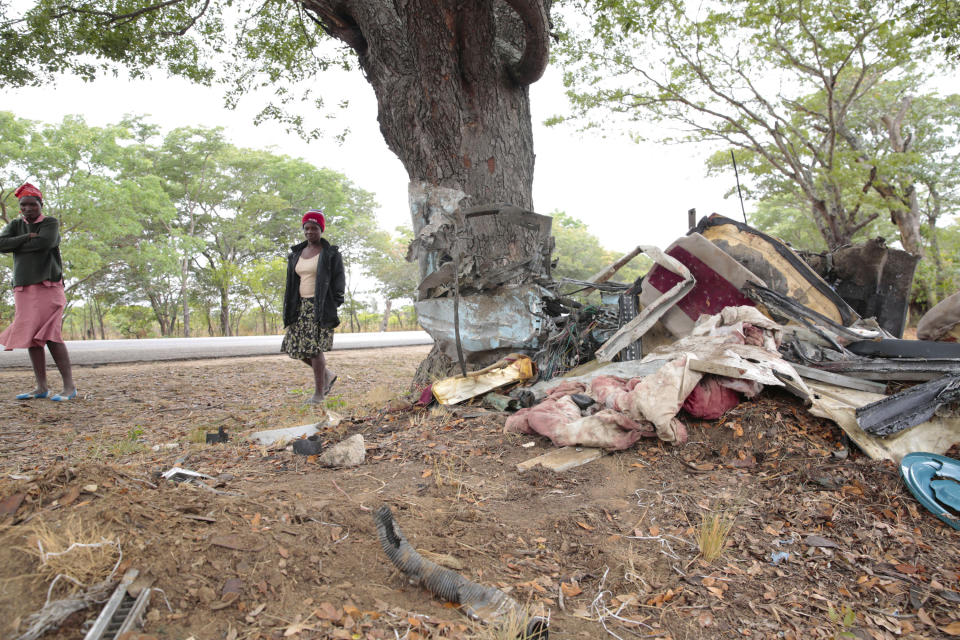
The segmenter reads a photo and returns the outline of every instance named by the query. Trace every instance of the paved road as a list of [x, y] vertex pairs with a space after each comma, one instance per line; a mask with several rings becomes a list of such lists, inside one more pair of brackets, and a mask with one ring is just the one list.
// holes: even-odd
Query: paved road
[[[281, 335], [266, 336], [251, 336], [204, 338], [174, 338], [158, 339], [70, 341], [66, 343], [73, 363], [77, 365], [91, 365], [151, 361], [230, 357], [235, 356], [272, 355], [280, 353]], [[404, 331], [379, 333], [335, 333], [333, 350], [356, 349], [432, 344], [432, 338], [424, 331]], [[25, 348], [12, 351], [0, 351], [0, 368], [30, 368], [29, 358]], [[49, 366], [54, 366], [47, 352]]]

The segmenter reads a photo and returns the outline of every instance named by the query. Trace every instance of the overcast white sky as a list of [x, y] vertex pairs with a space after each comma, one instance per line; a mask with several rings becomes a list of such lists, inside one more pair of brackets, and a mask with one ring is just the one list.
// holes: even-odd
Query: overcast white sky
[[[704, 160], [709, 150], [688, 145], [668, 146], [649, 143], [636, 144], [622, 137], [581, 136], [569, 127], [544, 127], [541, 123], [549, 116], [562, 112], [566, 103], [559, 71], [553, 67], [531, 88], [536, 158], [534, 205], [539, 214], [562, 210], [586, 222], [605, 247], [624, 252], [639, 244], [667, 245], [686, 232], [687, 210], [695, 206], [700, 217], [714, 211], [740, 218], [739, 201], [735, 198], [722, 199], [723, 192], [734, 184], [732, 176], [726, 181], [705, 178]], [[351, 133], [343, 146], [327, 139], [308, 143], [272, 122], [255, 127], [252, 117], [266, 101], [251, 95], [234, 111], [223, 108], [222, 89], [198, 87], [180, 79], [168, 79], [159, 74], [147, 81], [106, 78], [90, 84], [66, 77], [49, 87], [4, 90], [0, 95], [0, 109], [14, 112], [17, 116], [53, 123], [68, 114], [81, 114], [90, 124], [101, 125], [118, 121], [124, 114], [146, 114], [165, 131], [183, 125], [223, 126], [233, 144], [256, 148], [274, 147], [282, 152], [344, 173], [358, 186], [376, 194], [381, 226], [390, 230], [409, 221], [406, 175], [398, 159], [387, 149], [378, 129], [374, 94], [359, 72], [326, 72], [317, 79], [318, 88], [330, 87], [330, 92], [351, 97], [351, 106], [334, 127], [349, 126]]]

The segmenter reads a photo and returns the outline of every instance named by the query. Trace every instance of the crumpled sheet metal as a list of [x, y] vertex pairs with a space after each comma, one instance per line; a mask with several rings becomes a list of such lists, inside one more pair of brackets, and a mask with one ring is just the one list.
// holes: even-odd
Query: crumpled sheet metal
[[529, 357], [518, 354], [514, 354], [478, 372], [469, 373], [466, 377], [460, 376], [446, 378], [435, 382], [432, 386], [432, 392], [439, 403], [445, 405], [452, 405], [489, 392], [515, 382], [520, 382], [531, 379], [534, 374], [534, 366], [532, 361]]
[[596, 359], [603, 362], [611, 361], [617, 354], [641, 337], [671, 308], [687, 295], [696, 283], [688, 268], [677, 260], [654, 246], [640, 246], [639, 248], [659, 265], [680, 278], [672, 287], [648, 305], [632, 320], [622, 327], [596, 351]]
[[956, 402], [960, 397], [960, 376], [952, 375], [911, 387], [866, 406], [857, 408], [856, 415], [858, 425], [871, 435], [880, 436], [888, 436], [929, 420], [942, 405]]
[[702, 219], [695, 230], [701, 234], [765, 282], [766, 286], [823, 315], [842, 326], [852, 324], [859, 316], [825, 281], [785, 244], [743, 223], [715, 214]]
[[[465, 357], [469, 363], [472, 354], [481, 354], [493, 352], [526, 351], [538, 348], [543, 324], [543, 297], [550, 294], [538, 285], [525, 285], [518, 287], [505, 287], [498, 292], [463, 296], [460, 301], [459, 312], [461, 343]], [[458, 359], [456, 348], [453, 311], [454, 301], [451, 296], [418, 301], [415, 305], [421, 327], [428, 332], [444, 353], [454, 361]]]
[[[420, 274], [421, 279], [439, 268], [439, 254], [437, 248], [447, 246], [454, 233], [453, 216], [466, 196], [463, 191], [439, 186], [426, 182], [411, 182], [408, 186], [408, 198], [414, 226], [415, 239], [408, 248], [407, 260], [411, 261], [419, 258]], [[444, 234], [449, 237], [441, 238]]]
[[885, 438], [877, 437], [865, 432], [857, 423], [856, 408], [867, 406], [888, 396], [836, 386], [823, 382], [808, 380], [807, 384], [814, 393], [813, 405], [807, 410], [813, 415], [829, 419], [837, 423], [857, 446], [872, 459], [889, 460], [899, 463], [906, 454], [923, 451], [943, 454], [956, 442], [960, 442], [960, 419], [934, 416], [931, 420]]

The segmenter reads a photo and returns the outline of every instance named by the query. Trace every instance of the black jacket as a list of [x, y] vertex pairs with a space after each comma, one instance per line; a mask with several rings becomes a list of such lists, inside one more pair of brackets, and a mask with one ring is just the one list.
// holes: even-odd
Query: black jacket
[[[59, 247], [60, 238], [58, 219], [46, 215], [39, 223], [29, 224], [22, 218], [16, 218], [0, 231], [0, 253], [14, 253], [13, 268], [13, 286], [27, 286], [45, 281], [58, 282], [63, 279], [62, 263]], [[29, 238], [31, 232], [38, 233], [38, 237]]]
[[[314, 314], [316, 322], [323, 328], [333, 328], [340, 324], [336, 309], [344, 302], [345, 282], [345, 273], [342, 259], [337, 246], [332, 245], [322, 237], [320, 241], [323, 248], [318, 261], [316, 282]], [[303, 249], [308, 245], [305, 241], [291, 247], [291, 251], [288, 257], [287, 275], [283, 309], [283, 318], [285, 327], [295, 323], [299, 315], [301, 298], [299, 292], [301, 277], [294, 271]]]

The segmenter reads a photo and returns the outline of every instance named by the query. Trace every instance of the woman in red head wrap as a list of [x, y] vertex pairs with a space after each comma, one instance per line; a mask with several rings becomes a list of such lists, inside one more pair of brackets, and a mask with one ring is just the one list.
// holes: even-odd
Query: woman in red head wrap
[[[14, 322], [0, 334], [0, 342], [6, 349], [27, 348], [36, 379], [36, 389], [15, 396], [20, 400], [49, 398], [58, 402], [72, 400], [77, 396], [68, 352], [61, 335], [62, 316], [66, 303], [64, 291], [58, 220], [42, 214], [43, 201], [41, 191], [27, 182], [13, 193], [18, 198], [21, 216], [7, 224], [0, 233], [0, 252], [13, 254], [13, 279], [15, 306]], [[48, 348], [63, 378], [63, 392], [51, 396], [47, 384], [44, 345]]]
[[327, 369], [324, 353], [332, 348], [334, 328], [340, 324], [336, 309], [344, 302], [345, 276], [343, 262], [337, 246], [331, 245], [322, 235], [325, 229], [325, 219], [321, 210], [310, 210], [303, 217], [301, 223], [305, 241], [291, 247], [288, 262], [283, 314], [286, 330], [281, 349], [292, 358], [302, 360], [314, 370], [315, 393], [309, 401], [312, 405], [322, 403], [337, 377]]

